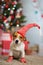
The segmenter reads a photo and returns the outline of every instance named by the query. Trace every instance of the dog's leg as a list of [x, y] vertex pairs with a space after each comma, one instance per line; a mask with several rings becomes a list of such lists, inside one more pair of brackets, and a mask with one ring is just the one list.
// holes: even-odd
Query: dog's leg
[[20, 62], [26, 63], [25, 57], [25, 53], [22, 49], [22, 52]]
[[25, 53], [24, 48], [25, 46], [23, 42], [21, 50], [21, 56], [20, 61], [24, 63], [26, 63], [25, 57]]
[[13, 59], [13, 53], [10, 49], [8, 60], [7, 58], [7, 62], [11, 62]]

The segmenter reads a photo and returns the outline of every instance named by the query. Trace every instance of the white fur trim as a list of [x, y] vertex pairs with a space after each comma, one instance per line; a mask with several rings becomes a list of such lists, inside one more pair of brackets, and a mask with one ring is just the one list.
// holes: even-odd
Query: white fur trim
[[9, 56], [13, 56], [13, 53], [10, 49]]
[[[21, 42], [19, 46], [14, 47], [13, 43], [14, 44], [14, 42], [12, 40], [11, 47], [10, 47], [11, 52], [8, 54], [13, 55], [12, 50], [11, 50], [13, 48], [14, 50], [18, 50], [22, 52], [22, 54], [21, 57], [25, 57], [25, 51], [24, 51], [24, 47], [26, 46], [24, 44], [23, 42], [22, 43]], [[13, 46], [13, 47], [12, 46]]]

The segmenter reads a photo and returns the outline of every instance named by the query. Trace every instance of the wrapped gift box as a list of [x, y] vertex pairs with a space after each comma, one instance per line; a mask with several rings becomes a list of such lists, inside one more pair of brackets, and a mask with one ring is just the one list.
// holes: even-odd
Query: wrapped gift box
[[24, 42], [25, 46], [25, 50], [28, 50], [29, 45], [29, 41], [25, 40]]
[[12, 35], [9, 33], [3, 33], [2, 36], [2, 54], [4, 55], [8, 55], [9, 54], [10, 44], [12, 40]]

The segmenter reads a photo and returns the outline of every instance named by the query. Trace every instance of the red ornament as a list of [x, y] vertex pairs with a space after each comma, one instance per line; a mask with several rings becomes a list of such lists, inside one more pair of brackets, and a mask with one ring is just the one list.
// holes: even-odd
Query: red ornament
[[43, 14], [41, 16], [43, 19]]
[[8, 8], [10, 6], [6, 5], [5, 8]]
[[11, 19], [14, 19], [14, 17], [15, 16], [11, 15]]
[[2, 29], [4, 27], [2, 23], [0, 27]]
[[12, 5], [16, 4], [14, 3], [16, 2], [12, 2]]
[[4, 15], [3, 20], [3, 21], [7, 19], [6, 18]]

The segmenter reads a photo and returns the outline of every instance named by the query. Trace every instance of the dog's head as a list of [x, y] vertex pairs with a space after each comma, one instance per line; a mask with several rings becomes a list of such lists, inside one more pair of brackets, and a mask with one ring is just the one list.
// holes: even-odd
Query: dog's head
[[13, 36], [13, 40], [16, 45], [20, 45], [22, 41], [23, 42], [24, 41], [24, 37], [17, 32], [14, 32]]

